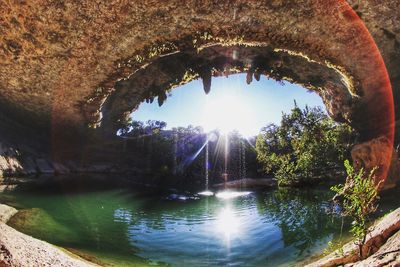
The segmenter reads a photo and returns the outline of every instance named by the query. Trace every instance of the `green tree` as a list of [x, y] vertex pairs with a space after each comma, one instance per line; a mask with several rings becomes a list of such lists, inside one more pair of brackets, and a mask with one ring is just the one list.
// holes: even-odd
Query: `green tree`
[[262, 166], [262, 171], [274, 174], [280, 185], [302, 185], [319, 181], [323, 177], [334, 171], [341, 168], [340, 162], [349, 156], [351, 142], [354, 138], [354, 134], [351, 128], [346, 125], [337, 124], [324, 113], [321, 108], [317, 107], [300, 109], [295, 102], [294, 107], [289, 114], [282, 114], [282, 119], [279, 126], [272, 124], [267, 125], [261, 132], [257, 138], [256, 144], [257, 158]]
[[360, 258], [364, 258], [363, 250], [368, 232], [368, 228], [371, 214], [375, 212], [377, 208], [376, 203], [378, 199], [378, 191], [377, 189], [379, 185], [375, 185], [374, 178], [375, 167], [366, 177], [364, 171], [362, 168], [357, 172], [353, 169], [348, 160], [345, 160], [345, 166], [348, 177], [348, 181], [347, 185], [338, 185], [330, 188], [335, 192], [343, 197], [343, 203], [344, 215], [352, 218], [353, 222], [350, 231], [356, 239], [359, 249], [359, 254]]

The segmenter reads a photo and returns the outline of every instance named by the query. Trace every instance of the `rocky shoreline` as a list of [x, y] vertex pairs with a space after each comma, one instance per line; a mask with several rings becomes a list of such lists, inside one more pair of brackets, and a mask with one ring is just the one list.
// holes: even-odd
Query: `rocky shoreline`
[[342, 266], [356, 266], [360, 267], [365, 266], [400, 266], [400, 207], [395, 210], [373, 224], [370, 228], [370, 232], [367, 236], [366, 242], [363, 251], [363, 255], [370, 255], [365, 259], [360, 260], [358, 256], [358, 246], [352, 241], [344, 245], [341, 249], [337, 250], [317, 261], [305, 266], [308, 267], [319, 267]]
[[46, 242], [34, 238], [24, 234], [5, 224], [10, 218], [18, 212], [15, 208], [10, 207], [6, 205], [0, 204], [0, 267], [17, 266], [15, 267], [38, 266], [82, 267], [99, 266], [89, 262], [71, 253], [67, 253], [56, 247]]

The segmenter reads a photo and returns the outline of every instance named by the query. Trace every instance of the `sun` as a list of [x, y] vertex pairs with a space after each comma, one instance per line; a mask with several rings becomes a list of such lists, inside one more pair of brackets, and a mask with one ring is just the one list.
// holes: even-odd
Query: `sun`
[[235, 130], [245, 136], [250, 136], [254, 134], [254, 114], [252, 114], [249, 104], [245, 99], [241, 99], [238, 95], [226, 93], [218, 96], [207, 96], [203, 114], [202, 125], [205, 131], [211, 131], [217, 129], [226, 134]]

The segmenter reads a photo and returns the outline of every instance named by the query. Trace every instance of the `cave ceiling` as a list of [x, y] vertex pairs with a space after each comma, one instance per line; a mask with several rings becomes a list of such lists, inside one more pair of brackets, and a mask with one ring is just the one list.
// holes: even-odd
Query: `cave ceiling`
[[157, 97], [161, 105], [169, 90], [195, 79], [202, 79], [205, 91], [212, 90], [212, 77], [244, 72], [248, 82], [256, 82], [262, 74], [273, 79], [297, 83], [321, 96], [329, 113], [335, 120], [348, 123], [369, 138], [384, 134], [392, 138], [393, 132], [394, 112], [397, 108], [400, 73], [400, 2], [367, 0], [359, 1], [318, 0], [282, 1], [45, 1], [31, 1], [0, 1], [0, 113], [16, 121], [39, 128], [79, 130], [83, 132], [95, 128], [100, 131], [113, 133], [130, 113], [143, 101], [152, 101]]

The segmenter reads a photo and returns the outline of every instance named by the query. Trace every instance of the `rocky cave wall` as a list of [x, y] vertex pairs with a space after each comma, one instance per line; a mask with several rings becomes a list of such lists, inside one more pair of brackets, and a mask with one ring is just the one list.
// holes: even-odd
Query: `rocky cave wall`
[[[69, 151], [74, 147], [82, 152], [90, 139], [91, 146], [101, 138], [111, 138], [122, 121], [143, 100], [151, 101], [158, 95], [161, 103], [166, 96], [166, 91], [196, 78], [202, 78], [207, 92], [210, 88], [212, 77], [246, 71], [248, 82], [264, 74], [278, 80], [283, 79], [298, 83], [318, 93], [323, 99], [328, 111], [334, 119], [350, 124], [361, 133], [363, 142], [386, 136], [390, 144], [393, 137], [394, 110], [399, 113], [400, 50], [399, 46], [400, 22], [400, 4], [396, 1], [354, 0], [347, 2], [338, 0], [264, 1], [140, 1], [52, 1], [38, 0], [34, 2], [22, 1], [1, 1], [0, 20], [0, 113], [4, 119], [0, 121], [2, 141], [29, 145], [37, 143], [35, 150], [57, 159], [76, 154]], [[393, 104], [391, 84], [395, 100]]]

